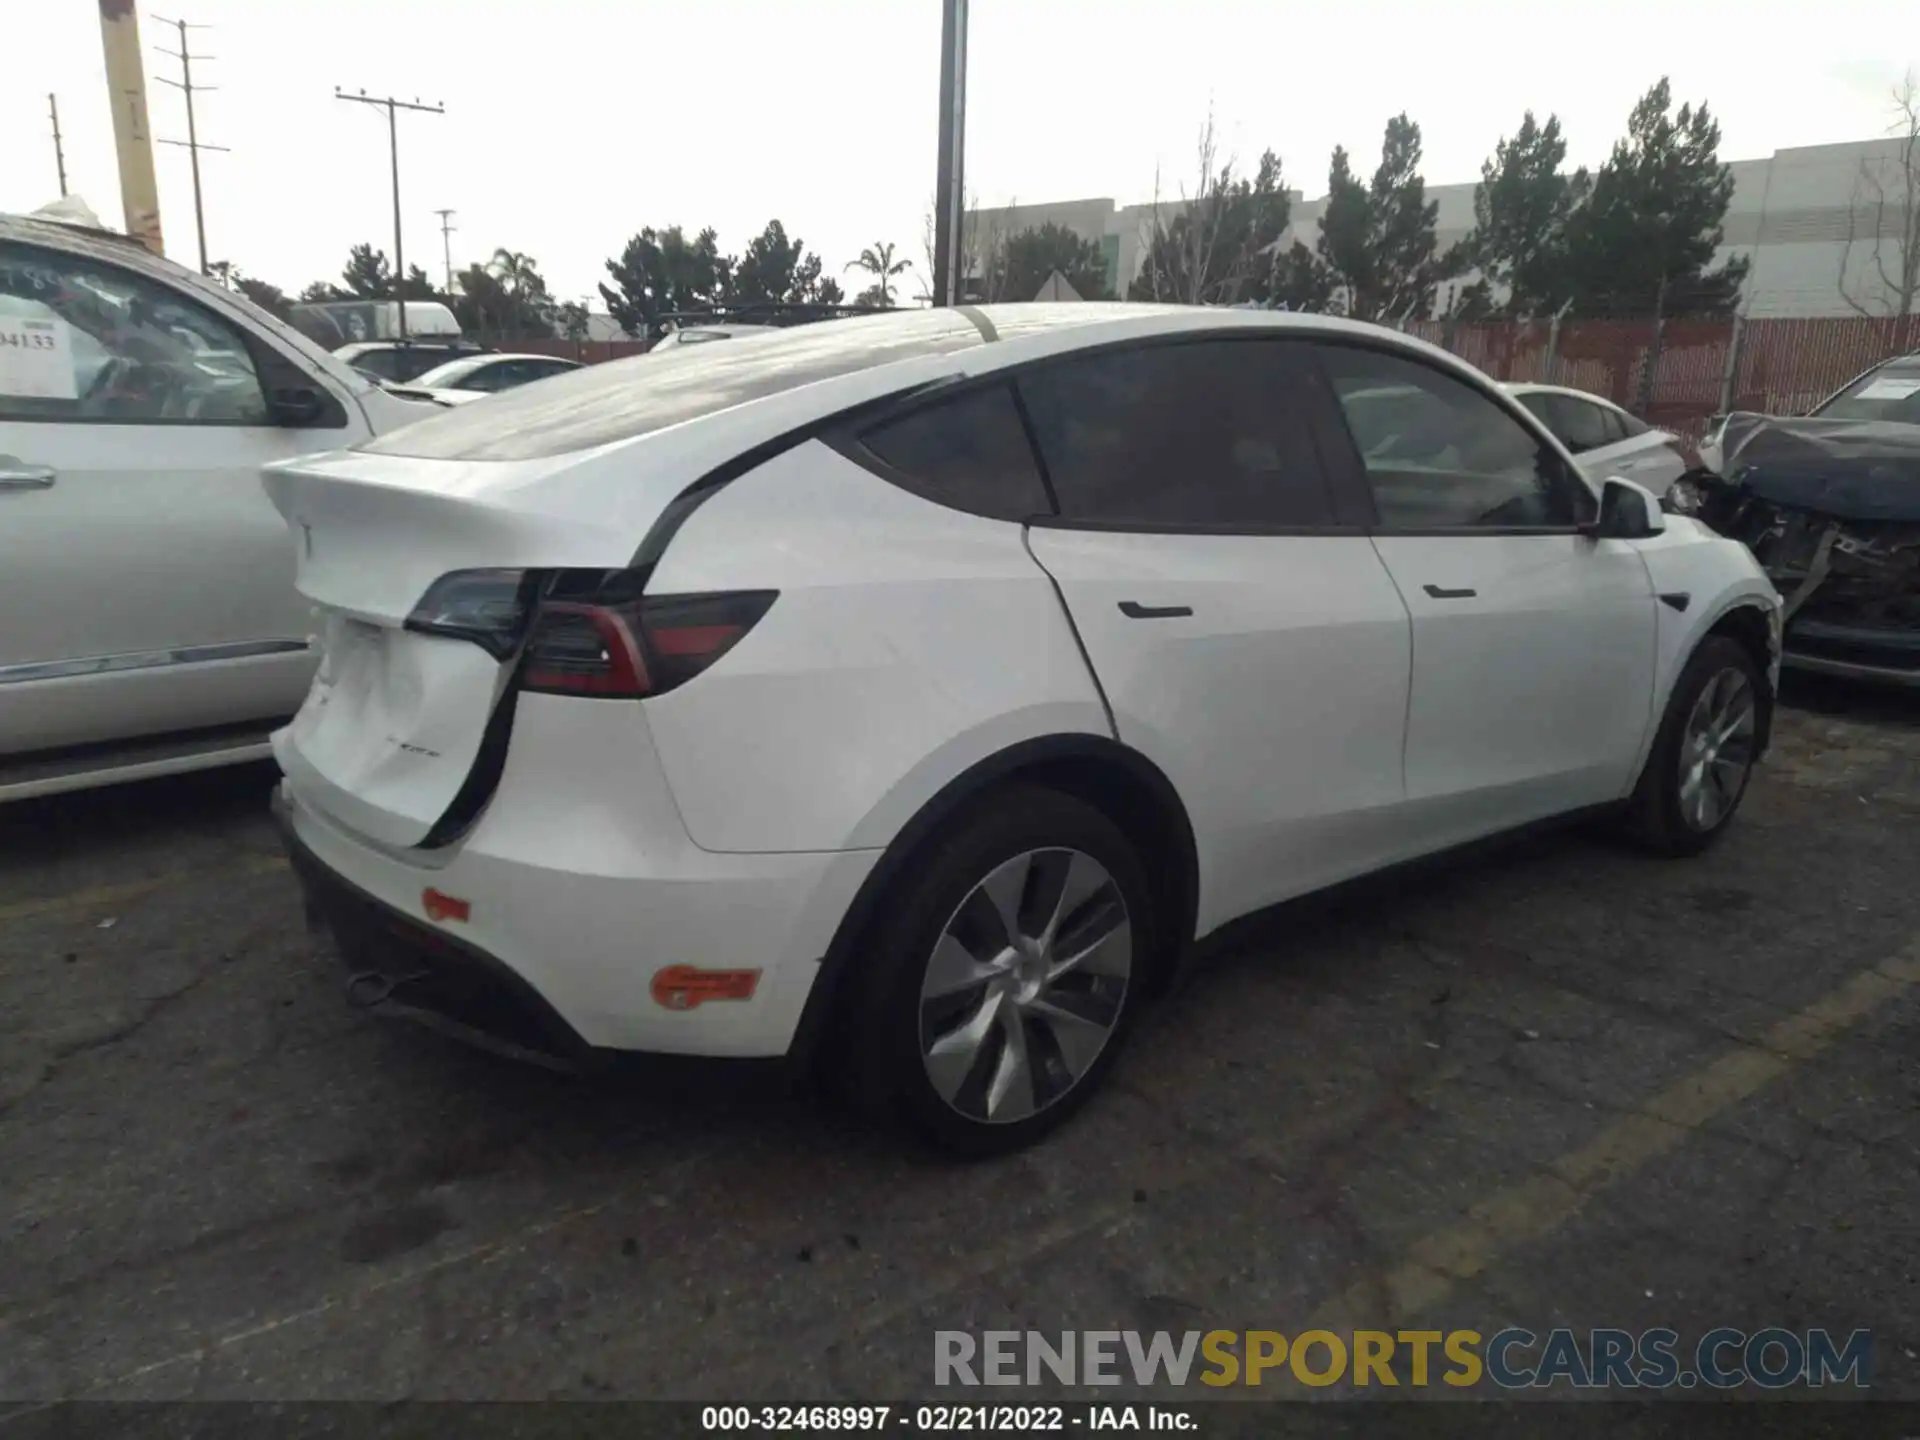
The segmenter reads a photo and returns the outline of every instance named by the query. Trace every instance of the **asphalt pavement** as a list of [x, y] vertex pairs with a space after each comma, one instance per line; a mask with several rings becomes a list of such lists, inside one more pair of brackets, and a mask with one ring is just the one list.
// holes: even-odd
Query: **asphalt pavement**
[[1284, 914], [1157, 1009], [1098, 1100], [1064, 1132], [1024, 1156], [960, 1167], [916, 1155], [806, 1097], [664, 1079], [593, 1085], [490, 1057], [345, 1006], [339, 973], [308, 932], [265, 811], [272, 774], [251, 768], [0, 810], [0, 1399], [648, 1399], [861, 1401], [928, 1393], [937, 1331], [1424, 1329], [1872, 1329], [1872, 1393], [1920, 1400], [1920, 1072], [1920, 698], [1799, 685], [1739, 821], [1720, 846], [1694, 862], [1659, 862], [1581, 833], [1556, 834]]

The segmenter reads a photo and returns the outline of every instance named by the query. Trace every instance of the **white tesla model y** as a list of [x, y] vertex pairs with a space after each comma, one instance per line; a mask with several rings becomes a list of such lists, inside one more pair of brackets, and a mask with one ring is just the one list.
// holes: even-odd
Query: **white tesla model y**
[[[940, 1143], [974, 1153], [1022, 1145], [1057, 1125], [1100, 1084], [1136, 1014], [1197, 940], [1240, 916], [1349, 878], [1545, 819], [1612, 809], [1658, 850], [1696, 852], [1727, 825], [1767, 739], [1778, 648], [1778, 598], [1748, 554], [1621, 481], [1595, 486], [1540, 423], [1466, 364], [1397, 334], [1318, 317], [1084, 303], [902, 312], [802, 326], [748, 345], [703, 346], [664, 370], [645, 358], [592, 367], [335, 452], [270, 466], [265, 482], [299, 549], [298, 585], [325, 618], [324, 664], [303, 710], [274, 740], [285, 779], [275, 802], [312, 906], [340, 937], [358, 1001], [411, 1006], [525, 1048], [585, 1060], [621, 1051], [825, 1060]], [[1345, 399], [1410, 386], [1435, 403], [1384, 408]]]

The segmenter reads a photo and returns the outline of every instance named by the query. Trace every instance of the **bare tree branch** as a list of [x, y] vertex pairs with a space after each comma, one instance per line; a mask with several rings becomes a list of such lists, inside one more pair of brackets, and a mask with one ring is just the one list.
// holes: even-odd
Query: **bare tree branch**
[[[1894, 122], [1889, 131], [1899, 140], [1896, 156], [1862, 158], [1849, 201], [1846, 238], [1842, 246], [1838, 287], [1844, 302], [1862, 317], [1882, 315], [1904, 319], [1913, 313], [1920, 296], [1920, 84], [1910, 70], [1893, 93]], [[1848, 282], [1858, 235], [1859, 215], [1863, 207], [1871, 218], [1872, 227], [1869, 263], [1879, 282], [1878, 293], [1862, 295]]]

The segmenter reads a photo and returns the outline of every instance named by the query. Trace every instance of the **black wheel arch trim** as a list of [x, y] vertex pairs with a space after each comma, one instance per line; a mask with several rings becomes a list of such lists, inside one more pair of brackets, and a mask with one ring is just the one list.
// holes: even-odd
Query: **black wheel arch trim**
[[916, 853], [951, 816], [993, 787], [1046, 764], [1073, 761], [1114, 765], [1142, 786], [1172, 823], [1180, 913], [1171, 917], [1172, 964], [1166, 965], [1154, 988], [1161, 988], [1176, 976], [1193, 947], [1199, 883], [1197, 846], [1188, 812], [1171, 780], [1144, 754], [1111, 738], [1095, 734], [1059, 734], [1020, 741], [974, 764], [938, 790], [894, 836], [856, 893], [828, 946], [789, 1048], [788, 1059], [810, 1065], [828, 1037], [859, 948], [886, 899]]

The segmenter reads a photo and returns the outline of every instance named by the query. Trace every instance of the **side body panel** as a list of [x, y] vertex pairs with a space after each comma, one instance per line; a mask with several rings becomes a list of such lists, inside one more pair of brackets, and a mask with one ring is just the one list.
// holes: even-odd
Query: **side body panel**
[[715, 851], [802, 851], [883, 846], [939, 788], [974, 764], [1020, 741], [1053, 734], [1111, 734], [1100, 696], [1047, 574], [1028, 555], [1020, 524], [962, 515], [894, 487], [816, 441], [810, 440], [735, 480], [692, 514], [663, 557], [649, 585], [650, 595], [764, 588], [780, 592], [768, 613], [711, 673], [642, 704], [675, 798], [694, 842]]

